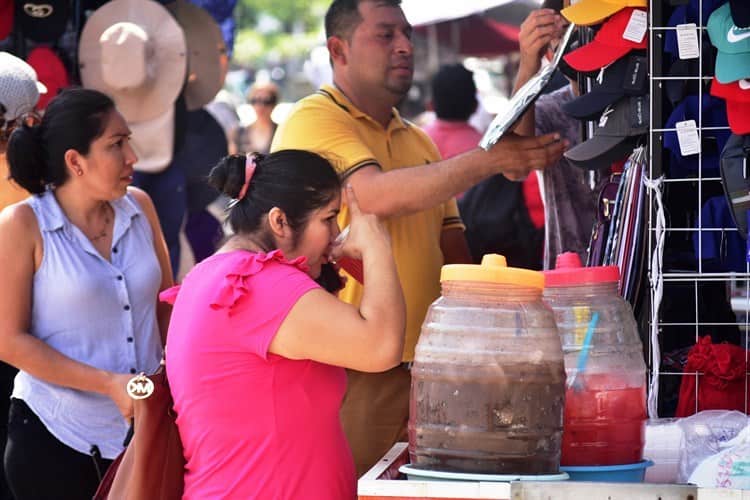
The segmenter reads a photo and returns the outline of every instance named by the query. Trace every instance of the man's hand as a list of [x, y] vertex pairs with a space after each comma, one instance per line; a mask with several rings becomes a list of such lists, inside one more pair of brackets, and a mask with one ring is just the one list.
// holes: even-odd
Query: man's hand
[[507, 133], [490, 149], [489, 154], [493, 155], [495, 161], [499, 164], [501, 173], [511, 181], [520, 181], [525, 179], [532, 170], [539, 170], [551, 165], [558, 161], [568, 146], [567, 140], [560, 140], [560, 135], [556, 133], [539, 136], [521, 136], [511, 133]]
[[519, 71], [531, 75], [535, 74], [540, 68], [542, 58], [550, 47], [551, 42], [560, 38], [563, 34], [566, 22], [554, 9], [539, 9], [531, 12], [520, 27], [519, 40], [521, 58]]

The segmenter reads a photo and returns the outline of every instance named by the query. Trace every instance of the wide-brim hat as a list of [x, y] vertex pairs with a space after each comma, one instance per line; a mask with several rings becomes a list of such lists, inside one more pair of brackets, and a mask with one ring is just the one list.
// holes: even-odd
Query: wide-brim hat
[[171, 109], [184, 84], [187, 66], [187, 53], [185, 37], [181, 27], [164, 6], [152, 0], [113, 0], [95, 11], [84, 26], [79, 45], [79, 60], [81, 80], [84, 86], [101, 91], [113, 98], [118, 109], [129, 123], [150, 121]]
[[128, 124], [131, 131], [131, 145], [138, 158], [134, 166], [136, 171], [148, 173], [158, 173], [165, 170], [172, 163], [175, 138], [175, 109], [172, 105], [169, 109], [156, 118], [142, 122]]
[[38, 46], [31, 51], [27, 57], [27, 63], [35, 69], [39, 81], [45, 85], [47, 92], [41, 95], [36, 106], [36, 110], [44, 110], [51, 99], [53, 99], [61, 90], [70, 86], [70, 80], [65, 66], [58, 56], [51, 48], [43, 46]]
[[216, 22], [204, 9], [185, 0], [176, 0], [166, 6], [175, 18], [184, 31], [188, 52], [188, 75], [184, 93], [187, 109], [193, 111], [201, 108], [212, 101], [223, 85], [228, 68], [227, 50], [220, 28]]

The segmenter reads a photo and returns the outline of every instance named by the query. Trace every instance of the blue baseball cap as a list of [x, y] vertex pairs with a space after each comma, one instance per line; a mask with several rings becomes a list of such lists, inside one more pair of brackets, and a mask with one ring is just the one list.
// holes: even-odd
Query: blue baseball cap
[[732, 17], [729, 2], [716, 9], [711, 15], [707, 27], [707, 31], [713, 45], [718, 49], [715, 76], [722, 83], [729, 83], [743, 79], [750, 78], [750, 28], [741, 28], [736, 26]]
[[[695, 23], [697, 26], [706, 25], [711, 15], [717, 8], [721, 6], [724, 0], [702, 0], [702, 15], [698, 5], [698, 0], [692, 0], [686, 5], [681, 5], [676, 7], [668, 19], [667, 26], [673, 28], [679, 25], [684, 24]], [[665, 31], [664, 46], [664, 50], [671, 55], [673, 61], [679, 59], [678, 45], [677, 41], [676, 30], [670, 29]]]
[[725, 231], [697, 231], [692, 234], [692, 240], [696, 259], [698, 258], [699, 240], [701, 247], [701, 256], [703, 263], [703, 270], [707, 272], [725, 272], [732, 271], [740, 273], [746, 271], [746, 243], [738, 231], [733, 230], [736, 226], [729, 206], [724, 195], [719, 195], [708, 199], [701, 209], [701, 225], [703, 229], [713, 228]]
[[[726, 112], [725, 102], [706, 93], [700, 101], [698, 96], [692, 95], [688, 96], [676, 106], [666, 122], [664, 128], [669, 129], [675, 129], [678, 122], [694, 119], [700, 130], [708, 127], [727, 127], [721, 130], [701, 130], [701, 155], [682, 156], [676, 131], [663, 132], [664, 147], [670, 151], [670, 178], [684, 178], [694, 176], [698, 171], [699, 164], [698, 157], [701, 156], [701, 168], [703, 177], [718, 177], [720, 172], [719, 165], [720, 154], [731, 134], [728, 128]], [[700, 105], [701, 122], [699, 122], [699, 101]]]
[[648, 60], [645, 56], [645, 52], [634, 52], [616, 61], [610, 65], [602, 69], [601, 77], [595, 78], [590, 91], [574, 99], [563, 104], [562, 109], [568, 115], [581, 120], [592, 120], [600, 116], [607, 107], [614, 104], [627, 95], [645, 95], [648, 91]]

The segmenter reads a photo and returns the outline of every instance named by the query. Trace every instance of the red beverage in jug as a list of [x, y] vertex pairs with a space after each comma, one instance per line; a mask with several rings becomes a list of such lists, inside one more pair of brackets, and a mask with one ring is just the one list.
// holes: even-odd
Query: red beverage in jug
[[576, 380], [573, 387], [567, 389], [564, 411], [564, 427], [563, 431], [561, 464], [566, 466], [587, 465], [614, 465], [635, 463], [641, 461], [645, 438], [646, 398], [646, 390], [645, 385], [641, 387], [624, 387], [622, 382], [610, 374], [585, 374]]

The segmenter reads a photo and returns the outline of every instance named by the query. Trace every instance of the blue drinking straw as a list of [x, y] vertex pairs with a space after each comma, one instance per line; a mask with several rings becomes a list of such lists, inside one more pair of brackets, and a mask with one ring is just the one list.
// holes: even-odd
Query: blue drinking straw
[[575, 387], [576, 389], [580, 389], [580, 383], [575, 386], [578, 375], [582, 374], [585, 368], [587, 361], [593, 337], [593, 334], [598, 322], [599, 316], [599, 312], [594, 312], [589, 323], [581, 350], [578, 357], [577, 367], [576, 371], [567, 387]]

